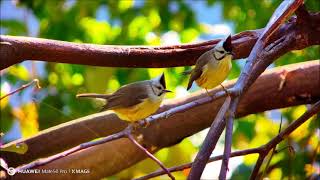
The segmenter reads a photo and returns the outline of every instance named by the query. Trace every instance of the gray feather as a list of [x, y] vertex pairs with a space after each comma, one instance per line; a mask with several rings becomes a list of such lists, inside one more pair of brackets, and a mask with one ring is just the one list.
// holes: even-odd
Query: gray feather
[[152, 81], [140, 81], [123, 86], [115, 92], [112, 94], [107, 95], [105, 94], [95, 94], [91, 93], [83, 94], [78, 94], [77, 97], [81, 97], [98, 98], [106, 99], [106, 103], [103, 107], [101, 111], [106, 110], [117, 108], [123, 108], [133, 106], [142, 102], [144, 98], [145, 99], [148, 98], [147, 86], [150, 86], [151, 82]]
[[190, 78], [188, 84], [187, 90], [189, 90], [191, 87], [193, 82], [198, 79], [201, 75], [203, 70], [203, 68], [209, 61], [212, 57], [212, 50], [210, 50], [208, 51], [203, 54], [198, 58], [194, 69], [192, 70]]

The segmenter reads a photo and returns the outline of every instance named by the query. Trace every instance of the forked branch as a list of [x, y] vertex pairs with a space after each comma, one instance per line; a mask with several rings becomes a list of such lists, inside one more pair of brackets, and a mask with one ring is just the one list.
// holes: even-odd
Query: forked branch
[[[301, 126], [304, 123], [315, 115], [320, 112], [320, 101], [319, 101], [315, 104], [301, 116], [295, 121], [291, 123], [288, 127], [267, 143], [257, 148], [254, 148], [237, 151], [231, 153], [230, 156], [231, 157], [243, 156], [251, 154], [259, 154], [259, 157], [256, 164], [253, 172], [251, 176], [251, 179], [256, 179], [254, 178], [258, 175], [259, 169], [264, 159], [270, 150], [274, 149], [277, 145], [287, 137], [295, 130]], [[159, 170], [139, 178], [134, 179], [137, 180], [145, 180], [166, 174], [166, 172], [162, 170]], [[171, 172], [175, 172], [180, 171], [187, 169], [191, 167], [193, 163], [189, 163], [185, 164], [169, 168], [167, 169]], [[224, 155], [223, 154], [221, 155], [212, 157], [206, 162], [208, 163], [220, 160], [222, 160]]]
[[[225, 180], [228, 168], [228, 162], [230, 157], [232, 136], [233, 124], [234, 115], [237, 109], [240, 98], [243, 94], [266, 68], [270, 64], [279, 56], [275, 56], [272, 58], [266, 58], [267, 55], [263, 54], [273, 54], [264, 50], [264, 49], [268, 41], [279, 28], [282, 23], [302, 4], [303, 0], [297, 0], [295, 1], [283, 1], [274, 13], [270, 19], [266, 27], [258, 39], [250, 53], [247, 61], [234, 87], [228, 90], [234, 92], [236, 92], [231, 101], [228, 112], [225, 142], [224, 156], [220, 170], [219, 179]], [[203, 146], [197, 156], [192, 166], [191, 171], [188, 177], [189, 180], [200, 179], [202, 173], [204, 169], [206, 163], [212, 151], [215, 147], [215, 143], [209, 146], [210, 148]], [[204, 142], [205, 145], [208, 140], [214, 138], [208, 134]], [[260, 63], [258, 68], [254, 66], [259, 62]], [[224, 115], [221, 117], [224, 118]]]

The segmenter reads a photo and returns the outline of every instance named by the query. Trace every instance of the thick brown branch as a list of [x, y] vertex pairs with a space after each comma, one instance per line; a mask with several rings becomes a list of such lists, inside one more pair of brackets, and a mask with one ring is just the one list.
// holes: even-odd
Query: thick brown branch
[[[198, 57], [206, 51], [212, 48], [219, 40], [212, 40], [200, 43], [182, 45], [166, 46], [122, 46], [100, 45], [67, 42], [37, 38], [0, 35], [1, 45], [0, 43], [1, 57], [0, 70], [8, 67], [14, 64], [19, 63], [25, 60], [34, 60], [52, 62], [56, 62], [76, 64], [115, 67], [150, 67], [154, 68], [159, 67], [168, 67], [193, 65]], [[248, 31], [240, 33], [232, 37], [233, 43], [233, 49], [237, 59], [246, 57], [250, 51], [261, 30], [257, 30], [253, 31]]]
[[[318, 59], [317, 61], [302, 63], [278, 68], [267, 72], [259, 78], [244, 96], [236, 113], [236, 117], [240, 117], [250, 113], [255, 113], [271, 109], [314, 102], [320, 98], [320, 93], [317, 89], [320, 85], [319, 76], [314, 76], [314, 74], [319, 74], [320, 65]], [[14, 163], [19, 163], [23, 160], [24, 162], [63, 150], [63, 148], [70, 148], [78, 143], [81, 143], [97, 137], [89, 132], [84, 126], [90, 127], [96, 132], [105, 136], [113, 133], [112, 129], [120, 129], [126, 125], [119, 122], [114, 114], [106, 113], [100, 113], [76, 121], [60, 125], [59, 128], [51, 128], [38, 136], [25, 140], [29, 147], [29, 151], [24, 155], [19, 155], [11, 153], [2, 153], [2, 157], [7, 161], [10, 166]], [[82, 175], [76, 178], [99, 178], [113, 174], [145, 158], [144, 154], [126, 139], [124, 138], [110, 142], [78, 152], [49, 164], [42, 168], [58, 168], [62, 169], [77, 168], [89, 168], [91, 172], [90, 176]], [[143, 130], [144, 140], [145, 145], [151, 144], [159, 149], [163, 147], [172, 145], [178, 142], [182, 139], [207, 127], [212, 123], [212, 119], [224, 100], [221, 99], [214, 102], [193, 107], [181, 113], [172, 114], [167, 119], [163, 118]], [[162, 106], [161, 111], [199, 99], [204, 98], [208, 98], [206, 93], [196, 93], [186, 98], [176, 99], [167, 102]], [[278, 90], [283, 70], [287, 71], [287, 76], [285, 84], [280, 92]], [[59, 178], [69, 177], [67, 174], [63, 175], [59, 174]], [[56, 178], [52, 175], [47, 177], [39, 176], [39, 178]], [[216, 89], [210, 92], [213, 93], [218, 91]], [[12, 143], [21, 142], [21, 140]]]

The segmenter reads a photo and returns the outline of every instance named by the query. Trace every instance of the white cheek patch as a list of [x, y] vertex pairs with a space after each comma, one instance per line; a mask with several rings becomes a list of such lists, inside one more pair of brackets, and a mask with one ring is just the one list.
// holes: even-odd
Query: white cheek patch
[[213, 53], [215, 54], [214, 55], [217, 60], [220, 60], [224, 58], [224, 54], [222, 54], [217, 51]]

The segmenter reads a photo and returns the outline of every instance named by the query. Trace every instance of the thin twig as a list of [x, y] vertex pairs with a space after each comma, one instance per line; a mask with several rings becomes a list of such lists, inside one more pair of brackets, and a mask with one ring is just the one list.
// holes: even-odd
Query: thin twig
[[259, 170], [265, 157], [267, 156], [268, 152], [278, 144], [290, 134], [304, 123], [309, 119], [316, 114], [320, 112], [320, 101], [319, 101], [316, 103], [308, 110], [301, 116], [296, 120], [290, 124], [287, 128], [280, 133], [265, 145], [264, 144], [264, 149], [262, 153], [261, 152], [258, 160], [251, 174], [250, 179], [252, 180], [256, 179], [257, 176], [259, 172]]
[[[226, 92], [224, 91], [219, 91], [209, 97], [207, 96], [203, 98], [194, 100], [194, 101], [181, 105], [158, 114], [152, 115], [145, 119], [146, 122], [147, 120], [147, 123], [151, 123], [156, 120], [163, 119], [161, 118], [166, 118], [173, 114], [180, 113], [181, 113], [190, 109], [197, 106], [211, 102], [224, 97], [227, 96]], [[238, 92], [233, 89], [232, 88], [229, 92], [228, 90], [228, 94], [232, 96], [236, 94]], [[145, 122], [141, 121], [139, 123], [140, 125], [144, 125]]]
[[[263, 153], [265, 152], [261, 153], [260, 153], [257, 161], [251, 174], [250, 179], [251, 180], [255, 180], [257, 176], [259, 173], [260, 168], [263, 163], [264, 159], [266, 155]], [[254, 177], [253, 175], [254, 173]]]
[[[259, 148], [251, 148], [253, 149], [249, 149], [237, 151], [231, 153], [231, 157], [235, 157], [240, 156], [251, 154], [260, 153], [261, 149]], [[144, 180], [148, 179], [162, 175], [166, 174], [166, 172], [162, 170], [158, 170], [145, 176], [134, 179], [135, 180]], [[181, 171], [190, 168], [192, 165], [192, 163], [189, 163], [185, 164], [169, 168], [168, 167], [168, 171], [173, 172]], [[214, 161], [222, 160], [223, 156], [224, 155], [219, 155], [210, 158], [207, 163], [216, 162]]]
[[224, 116], [228, 109], [230, 104], [231, 98], [232, 97], [228, 96], [227, 97], [224, 103], [213, 121], [211, 126], [202, 146], [202, 147], [198, 153], [192, 165], [192, 170], [194, 167], [194, 171], [191, 171], [188, 177], [189, 180], [198, 179], [200, 179], [201, 175], [206, 164], [209, 159], [210, 156], [215, 147], [222, 132], [225, 126], [225, 121]]
[[[275, 145], [274, 148], [272, 148], [271, 154], [268, 160], [264, 170], [261, 177], [264, 177], [266, 172], [267, 172], [268, 169], [271, 162], [273, 156], [276, 152], [277, 145]], [[281, 132], [282, 120], [282, 116], [281, 114], [281, 117], [280, 121], [281, 119], [279, 127], [278, 134]]]
[[[259, 157], [256, 164], [253, 172], [256, 171], [255, 174], [258, 174], [259, 169], [255, 167], [263, 165], [262, 164], [264, 159], [264, 155], [268, 153], [271, 149], [275, 147], [290, 134], [301, 125], [314, 115], [318, 113], [320, 110], [320, 101], [319, 101], [309, 110], [308, 110], [301, 116], [295, 121], [288, 126], [284, 131], [280, 133], [266, 144], [263, 145], [257, 148], [242, 150], [234, 152], [231, 153], [230, 157], [242, 156], [245, 155], [257, 153], [259, 154]], [[158, 170], [145, 176], [134, 179], [137, 180], [144, 180], [159, 176], [165, 174], [166, 174], [166, 172], [162, 170]], [[191, 167], [193, 163], [188, 163], [186, 164], [185, 164], [169, 168], [167, 169], [171, 172], [181, 171], [187, 169]], [[221, 160], [223, 159], [223, 155], [219, 155], [219, 156], [212, 157], [206, 162], [208, 163], [216, 161]], [[254, 179], [256, 178], [252, 178], [250, 179]]]
[[131, 141], [140, 149], [150, 158], [156, 162], [168, 175], [172, 180], [174, 180], [175, 179], [173, 175], [169, 172], [161, 162], [143, 147], [135, 140], [131, 133], [133, 128], [133, 124], [131, 124], [125, 129], [115, 134], [106, 137], [99, 140], [85, 143], [79, 145], [75, 147], [60, 153], [52, 156], [45, 159], [38, 160], [23, 166], [16, 168], [16, 171], [22, 171], [28, 169], [30, 169], [44, 165], [74, 153], [81, 150], [86, 149], [90, 147], [106, 143], [107, 142], [126, 137]]
[[17, 92], [21, 91], [26, 88], [30, 86], [34, 83], [35, 83], [37, 88], [40, 89], [41, 87], [39, 83], [39, 80], [37, 79], [33, 79], [32, 81], [28, 83], [23, 85], [19, 88], [1, 97], [0, 100], [1, 100], [7, 97], [12, 95]]
[[239, 100], [237, 97], [235, 100], [231, 102], [230, 107], [229, 113], [227, 118], [226, 127], [225, 138], [224, 155], [220, 170], [219, 177], [219, 179], [226, 179], [226, 175], [228, 170], [228, 163], [231, 153], [232, 136], [233, 126], [233, 121], [235, 114], [237, 106]]
[[101, 144], [117, 139], [119, 139], [126, 136], [131, 131], [130, 128], [132, 126], [127, 126], [129, 127], [124, 130], [115, 134], [108, 136], [96, 141], [87, 142], [79, 145], [75, 147], [60, 153], [44, 159], [38, 160], [28, 164], [21, 166], [16, 169], [18, 171], [22, 171], [28, 169], [30, 169], [44, 165], [49, 163], [67, 156], [83, 149], [87, 149], [87, 148]]
[[163, 164], [161, 161], [160, 161], [152, 154], [137, 142], [131, 134], [127, 134], [129, 135], [127, 136], [129, 139], [130, 140], [139, 148], [151, 159], [156, 162], [169, 177], [173, 180], [175, 179], [173, 175], [170, 172]]

